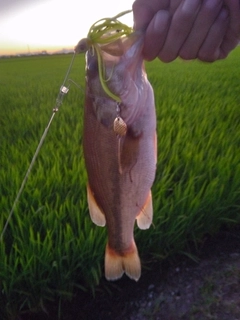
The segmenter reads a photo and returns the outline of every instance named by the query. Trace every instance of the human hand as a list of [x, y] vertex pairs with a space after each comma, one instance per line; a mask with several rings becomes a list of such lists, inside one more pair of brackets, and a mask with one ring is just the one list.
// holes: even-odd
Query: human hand
[[169, 62], [179, 57], [186, 59], [198, 59], [204, 61], [214, 61], [226, 57], [230, 51], [234, 49], [238, 43], [240, 38], [240, 4], [239, 0], [136, 0], [133, 4], [134, 19], [135, 23], [134, 28], [137, 30], [141, 29], [145, 31], [145, 35], [143, 51], [144, 58], [148, 60], [152, 60], [157, 57], [164, 62]]

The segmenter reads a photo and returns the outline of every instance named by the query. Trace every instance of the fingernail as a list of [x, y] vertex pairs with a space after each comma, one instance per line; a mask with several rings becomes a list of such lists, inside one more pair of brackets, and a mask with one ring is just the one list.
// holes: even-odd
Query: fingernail
[[196, 13], [195, 11], [197, 10], [201, 3], [199, 0], [185, 0], [182, 6], [182, 11], [189, 13]]
[[220, 8], [221, 6], [222, 8], [222, 0], [205, 0], [203, 3], [203, 7], [210, 9], [212, 9], [219, 10]]
[[224, 20], [228, 18], [229, 14], [229, 11], [227, 9], [223, 8], [221, 11], [219, 16]]

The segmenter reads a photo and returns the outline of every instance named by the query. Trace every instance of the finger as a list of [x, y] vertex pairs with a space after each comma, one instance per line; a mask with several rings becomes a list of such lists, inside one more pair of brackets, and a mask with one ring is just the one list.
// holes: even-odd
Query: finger
[[196, 16], [201, 6], [201, 0], [184, 0], [181, 4], [177, 9], [175, 14], [174, 14], [171, 22], [166, 40], [162, 50], [160, 51], [158, 56], [160, 60], [165, 62], [169, 62], [175, 59], [178, 55], [179, 51], [188, 35], [194, 22]]
[[162, 48], [164, 44], [170, 22], [170, 16], [169, 12], [164, 10], [159, 10], [156, 14], [151, 21], [145, 33], [143, 52], [144, 59], [151, 61], [152, 60], [156, 58], [159, 52]]
[[198, 58], [203, 61], [210, 62], [212, 62], [220, 58], [220, 47], [227, 29], [229, 21], [229, 16], [228, 12], [224, 7], [219, 14], [215, 22], [209, 31], [209, 32], [205, 40], [200, 49], [198, 54]]
[[230, 21], [230, 23], [222, 44], [220, 48], [220, 58], [225, 58], [231, 50], [233, 50], [238, 44], [240, 40], [240, 1], [238, 0], [224, 0], [224, 2], [227, 7], [229, 11]]
[[166, 10], [169, 6], [169, 1], [171, 0], [160, 0], [162, 1], [156, 0], [135, 0], [132, 6], [133, 11], [134, 23], [134, 29], [137, 30], [145, 30], [149, 23], [152, 19], [157, 11], [162, 10]]
[[184, 0], [171, 0], [170, 3], [169, 10], [172, 15], [176, 12], [177, 9], [183, 1]]
[[192, 29], [186, 40], [180, 50], [179, 55], [182, 58], [186, 60], [192, 59], [196, 59], [199, 50], [205, 39], [207, 35], [209, 30], [214, 23], [223, 5], [222, 0], [205, 0], [202, 5], [201, 9], [200, 9], [195, 21], [194, 22]]

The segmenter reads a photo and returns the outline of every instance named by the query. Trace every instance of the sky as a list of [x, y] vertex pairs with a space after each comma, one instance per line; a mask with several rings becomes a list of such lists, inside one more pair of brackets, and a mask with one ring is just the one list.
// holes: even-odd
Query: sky
[[[45, 50], [52, 52], [66, 48], [73, 49], [80, 39], [86, 37], [91, 25], [100, 19], [114, 16], [123, 11], [131, 9], [133, 0], [121, 0], [117, 1], [109, 0], [19, 0], [0, 0], [0, 55], [26, 53], [32, 53]], [[131, 26], [133, 25], [133, 21], [132, 14], [129, 14], [119, 20]]]

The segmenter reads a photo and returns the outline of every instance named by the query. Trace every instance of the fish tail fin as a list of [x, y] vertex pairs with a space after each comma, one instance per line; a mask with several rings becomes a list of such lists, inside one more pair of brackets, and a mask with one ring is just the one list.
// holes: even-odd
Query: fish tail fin
[[116, 280], [122, 277], [124, 271], [128, 277], [136, 281], [138, 281], [140, 277], [141, 273], [141, 263], [139, 257], [137, 248], [134, 241], [133, 241], [129, 249], [124, 253], [120, 254], [113, 249], [107, 243], [105, 254], [105, 276], [107, 280]]

